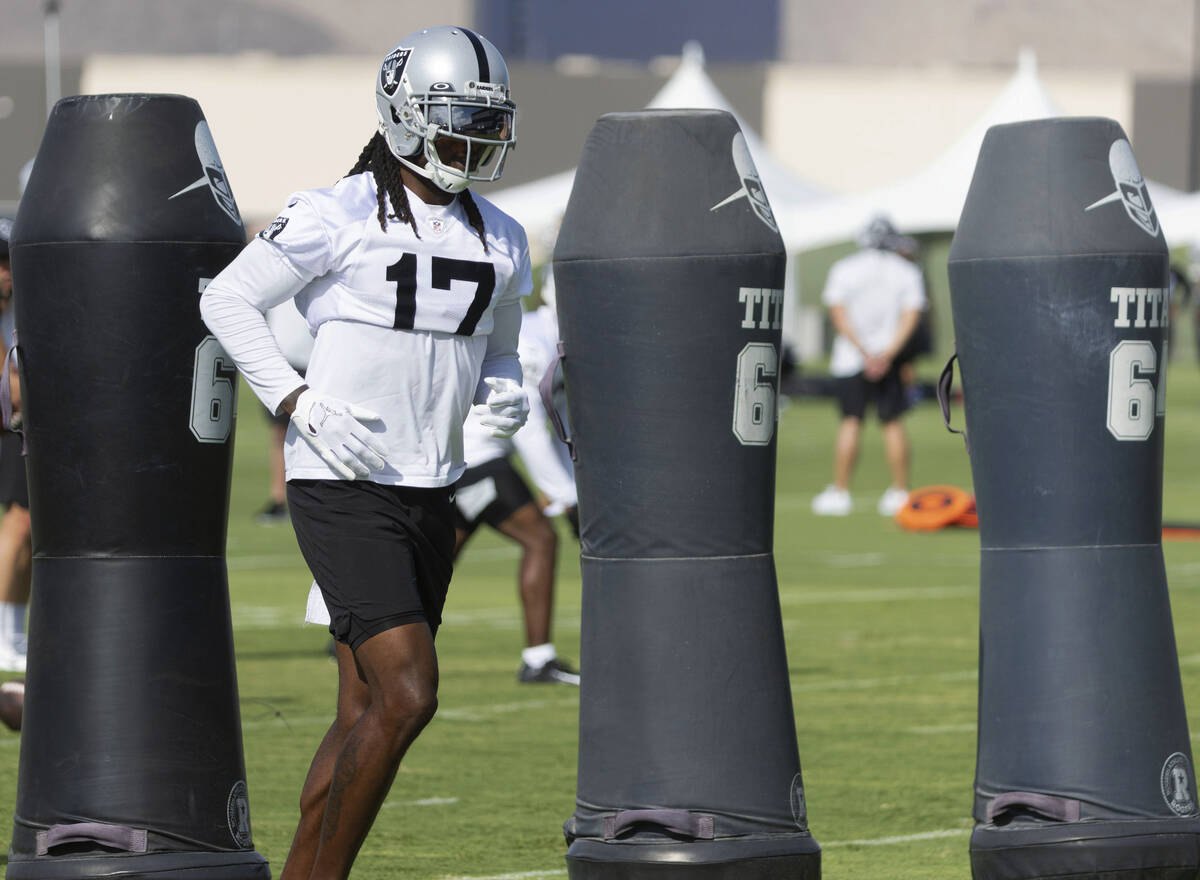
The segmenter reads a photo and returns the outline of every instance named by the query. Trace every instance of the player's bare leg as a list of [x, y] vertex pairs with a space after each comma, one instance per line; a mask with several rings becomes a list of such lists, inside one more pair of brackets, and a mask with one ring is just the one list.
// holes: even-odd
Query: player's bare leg
[[882, 424], [881, 428], [885, 457], [891, 475], [892, 487], [908, 490], [908, 486], [910, 463], [910, 451], [907, 433], [901, 420], [898, 418]]
[[521, 545], [522, 556], [518, 572], [518, 587], [524, 613], [527, 647], [550, 643], [551, 620], [553, 607], [555, 567], [557, 550], [557, 535], [548, 519], [532, 501], [518, 509], [498, 526], [498, 530]]
[[0, 519], [0, 602], [27, 603], [30, 595], [32, 553], [31, 548], [31, 522], [29, 508], [13, 503]]
[[280, 880], [306, 880], [311, 872], [320, 838], [320, 831], [335, 763], [347, 736], [369, 705], [370, 695], [367, 685], [359, 678], [352, 651], [344, 643], [335, 643], [339, 674], [337, 713], [335, 720], [327, 732], [314, 757], [301, 792], [301, 817]]
[[[302, 819], [280, 880], [303, 880], [306, 863], [311, 865], [307, 875], [312, 880], [344, 880], [392, 784], [402, 756], [437, 710], [438, 669], [432, 634], [425, 623], [416, 623], [390, 629], [369, 638], [353, 656], [342, 644], [338, 646], [340, 677], [356, 663], [366, 683], [368, 704], [344, 733], [335, 724], [314, 759], [305, 788], [307, 803], [302, 796]], [[357, 700], [350, 698], [347, 708], [353, 714]], [[318, 830], [315, 819], [319, 808], [321, 816]]]
[[284, 449], [286, 434], [286, 425], [271, 424], [268, 451], [269, 487], [269, 497], [271, 502], [282, 505], [286, 503], [286, 483], [284, 453]]
[[30, 516], [29, 509], [13, 502], [0, 519], [0, 612], [0, 617], [4, 622], [4, 628], [0, 633], [0, 653], [7, 652], [6, 656], [21, 655], [20, 660], [24, 659], [24, 642], [23, 623], [30, 596], [32, 553]]
[[840, 489], [847, 490], [858, 458], [861, 430], [861, 419], [851, 416], [843, 418], [839, 425], [835, 441], [834, 456], [834, 485]]

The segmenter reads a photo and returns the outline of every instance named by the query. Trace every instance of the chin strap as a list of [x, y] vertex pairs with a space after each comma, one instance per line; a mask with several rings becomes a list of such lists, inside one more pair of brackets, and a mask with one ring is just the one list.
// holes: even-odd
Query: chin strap
[[468, 188], [471, 181], [467, 178], [450, 177], [448, 180], [443, 174], [439, 174], [440, 168], [433, 165], [427, 156], [427, 165], [423, 166], [415, 164], [409, 158], [397, 157], [404, 166], [432, 183], [439, 189], [447, 193], [456, 194]]

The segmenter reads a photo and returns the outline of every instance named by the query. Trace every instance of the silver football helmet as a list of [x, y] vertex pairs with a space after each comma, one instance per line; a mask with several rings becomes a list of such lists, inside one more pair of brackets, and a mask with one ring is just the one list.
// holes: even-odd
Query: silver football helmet
[[[440, 26], [424, 29], [401, 40], [383, 60], [376, 85], [379, 128], [394, 156], [412, 171], [427, 178], [445, 192], [459, 192], [475, 181], [494, 181], [501, 176], [508, 149], [515, 144], [516, 107], [510, 96], [508, 71], [502, 55], [491, 42], [465, 27]], [[425, 166], [412, 160], [423, 153]]]

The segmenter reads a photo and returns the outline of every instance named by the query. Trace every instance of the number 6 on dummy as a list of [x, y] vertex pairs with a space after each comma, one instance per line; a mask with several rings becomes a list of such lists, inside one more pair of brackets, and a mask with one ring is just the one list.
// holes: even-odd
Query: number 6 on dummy
[[993, 127], [985, 138], [949, 259], [953, 314], [982, 547], [978, 748], [971, 860], [975, 880], [1096, 877], [1153, 880], [1195, 877], [1200, 866], [1200, 814], [1161, 547], [1161, 516], [1169, 257], [1153, 206], [1125, 135], [1116, 122], [1100, 119], [1055, 119]]

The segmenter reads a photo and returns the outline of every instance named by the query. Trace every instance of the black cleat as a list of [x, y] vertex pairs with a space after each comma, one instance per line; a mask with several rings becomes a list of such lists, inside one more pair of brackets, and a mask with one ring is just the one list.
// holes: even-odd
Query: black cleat
[[580, 686], [580, 674], [568, 664], [557, 658], [536, 669], [523, 662], [518, 674], [518, 682], [523, 683], [557, 683], [575, 686]]
[[289, 514], [285, 503], [270, 501], [260, 511], [255, 514], [256, 521], [266, 524], [270, 524], [284, 522], [289, 520]]

